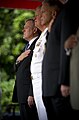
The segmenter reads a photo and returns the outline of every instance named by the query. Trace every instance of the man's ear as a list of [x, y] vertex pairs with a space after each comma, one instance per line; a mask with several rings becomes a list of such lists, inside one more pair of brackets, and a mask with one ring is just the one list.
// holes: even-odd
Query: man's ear
[[35, 34], [37, 32], [37, 28], [35, 26], [33, 30], [34, 32]]
[[52, 12], [52, 18], [55, 19], [57, 15], [57, 11], [55, 10], [53, 11]]

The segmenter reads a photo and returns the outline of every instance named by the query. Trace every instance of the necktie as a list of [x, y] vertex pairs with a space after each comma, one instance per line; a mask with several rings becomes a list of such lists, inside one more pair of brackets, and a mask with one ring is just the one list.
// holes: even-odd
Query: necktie
[[48, 40], [49, 32], [47, 30], [46, 40]]
[[49, 33], [47, 30], [46, 40], [45, 47], [47, 47], [47, 44]]
[[27, 50], [29, 46], [29, 43], [27, 43], [25, 47], [25, 50]]

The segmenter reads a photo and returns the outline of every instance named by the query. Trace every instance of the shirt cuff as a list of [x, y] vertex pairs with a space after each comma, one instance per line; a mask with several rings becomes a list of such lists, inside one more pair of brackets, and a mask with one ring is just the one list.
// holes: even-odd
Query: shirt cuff
[[66, 48], [65, 51], [66, 51], [66, 55], [69, 56], [70, 56], [71, 52], [71, 49]]
[[16, 60], [16, 65], [20, 63], [20, 61], [18, 60]]

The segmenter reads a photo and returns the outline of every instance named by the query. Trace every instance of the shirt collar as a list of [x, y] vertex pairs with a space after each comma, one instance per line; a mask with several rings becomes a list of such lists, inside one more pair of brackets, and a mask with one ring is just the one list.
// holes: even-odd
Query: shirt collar
[[29, 48], [33, 42], [38, 36], [35, 37], [29, 41]]
[[48, 28], [47, 28], [42, 32], [40, 37], [45, 36], [46, 32], [47, 34]]
[[69, 0], [59, 0], [63, 5], [67, 3]]

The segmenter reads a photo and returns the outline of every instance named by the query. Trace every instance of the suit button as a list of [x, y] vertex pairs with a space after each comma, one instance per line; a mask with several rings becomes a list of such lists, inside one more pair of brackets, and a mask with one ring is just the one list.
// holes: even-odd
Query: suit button
[[35, 57], [37, 57], [37, 54], [35, 54]]

